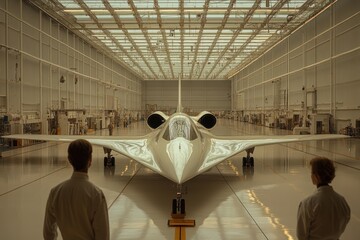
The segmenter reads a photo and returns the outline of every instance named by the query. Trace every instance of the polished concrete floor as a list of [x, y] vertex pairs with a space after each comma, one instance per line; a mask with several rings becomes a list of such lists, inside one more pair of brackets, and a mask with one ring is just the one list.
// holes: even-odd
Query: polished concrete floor
[[[184, 184], [187, 218], [196, 220], [196, 227], [186, 229], [187, 239], [201, 240], [206, 239], [296, 239], [296, 215], [299, 202], [315, 190], [310, 179], [309, 161], [315, 156], [326, 156], [336, 161], [337, 172], [333, 185], [334, 189], [346, 198], [352, 210], [351, 220], [341, 239], [346, 240], [360, 239], [360, 139], [343, 139], [339, 140], [272, 145], [256, 148], [254, 153], [255, 161], [255, 169], [243, 169], [241, 159], [244, 154], [240, 154], [220, 164], [209, 171], [190, 180]], [[111, 239], [174, 239], [175, 229], [167, 226], [167, 222], [170, 217], [171, 202], [176, 192], [176, 184], [129, 159], [116, 153], [116, 168], [110, 170], [103, 167], [103, 148], [94, 147], [93, 164], [89, 172], [90, 180], [103, 189], [107, 199], [109, 211]], [[72, 170], [66, 159], [67, 144], [42, 143], [32, 147], [28, 147], [19, 152], [7, 153], [8, 157], [0, 157], [0, 239], [9, 240], [25, 239], [30, 240], [42, 239], [42, 228], [45, 205], [50, 188], [71, 176]], [[219, 135], [292, 134], [287, 131], [257, 126], [229, 120], [220, 120], [212, 132]], [[149, 131], [143, 122], [131, 124], [127, 129], [115, 129], [114, 135], [140, 135]], [[94, 133], [107, 136], [107, 130]]]

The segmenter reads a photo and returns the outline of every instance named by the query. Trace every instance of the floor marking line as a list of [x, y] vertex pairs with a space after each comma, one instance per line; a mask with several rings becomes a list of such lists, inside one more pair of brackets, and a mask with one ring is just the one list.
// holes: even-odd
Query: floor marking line
[[[306, 152], [308, 151], [298, 149], [294, 147], [288, 146], [285, 145], [287, 144], [278, 144], [283, 146], [294, 150], [300, 152], [310, 155], [318, 157], [320, 157], [322, 156], [314, 153]], [[352, 157], [344, 155], [345, 154], [336, 153], [322, 149], [321, 149], [322, 151], [327, 152], [331, 154], [338, 155], [340, 156], [349, 158], [355, 160], [359, 160], [356, 158]], [[345, 166], [352, 169], [360, 171], [360, 169], [356, 167], [348, 165], [344, 163], [337, 161], [333, 161], [340, 165]], [[311, 148], [312, 148], [316, 149], [317, 148], [307, 145], [305, 145]]]
[[133, 179], [137, 174], [139, 171], [139, 170], [143, 168], [141, 165], [132, 177], [131, 175], [131, 177], [127, 183], [126, 183], [124, 187], [119, 193], [117, 196], [109, 206], [108, 209], [110, 209], [114, 204], [117, 200], [127, 187]]
[[[63, 142], [43, 142], [39, 143], [36, 143], [32, 145], [22, 146], [8, 150], [0, 152], [0, 157], [1, 159], [5, 159], [20, 155], [37, 151], [44, 149], [49, 148], [63, 144], [66, 144]], [[6, 156], [2, 156], [2, 154], [6, 153], [7, 151], [11, 151], [15, 152], [10, 155]], [[38, 148], [34, 148], [36, 147], [40, 145], [40, 144], [44, 144], [49, 145], [51, 146], [41, 146]], [[21, 150], [21, 152], [17, 152], [17, 150]], [[50, 145], [51, 144], [53, 145]], [[32, 149], [33, 148], [35, 149]]]
[[29, 185], [33, 183], [43, 179], [55, 173], [65, 169], [66, 168], [68, 167], [66, 166], [63, 167], [58, 169], [45, 175], [41, 177], [26, 183], [27, 184], [24, 184], [8, 191], [1, 194], [0, 193], [0, 197], [1, 197], [12, 192]]
[[255, 224], [266, 239], [269, 239], [266, 235], [264, 231], [262, 230], [260, 226], [243, 203], [234, 190], [226, 179], [224, 175], [222, 173], [218, 167], [217, 165], [216, 167], [217, 169], [220, 174], [223, 178], [225, 182], [233, 193], [243, 207]]

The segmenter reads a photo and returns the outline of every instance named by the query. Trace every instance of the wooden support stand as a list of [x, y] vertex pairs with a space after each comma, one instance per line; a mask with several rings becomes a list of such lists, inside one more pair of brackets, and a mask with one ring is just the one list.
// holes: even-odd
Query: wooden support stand
[[168, 226], [171, 227], [175, 227], [175, 240], [186, 240], [186, 233], [185, 228], [188, 227], [194, 227], [195, 225], [195, 220], [190, 219], [186, 219], [177, 218], [173, 219], [168, 220]]

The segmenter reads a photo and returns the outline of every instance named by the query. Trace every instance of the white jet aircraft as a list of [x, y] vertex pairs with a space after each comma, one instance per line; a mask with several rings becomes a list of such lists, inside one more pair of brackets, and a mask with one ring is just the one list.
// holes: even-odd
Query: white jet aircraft
[[[3, 136], [3, 138], [36, 140], [64, 142], [70, 142], [76, 139], [81, 138], [88, 140], [91, 144], [102, 146], [109, 157], [105, 157], [104, 162], [105, 166], [109, 164], [114, 165], [114, 158], [110, 156], [110, 150], [113, 150], [134, 160], [176, 183], [181, 184], [194, 177], [206, 171], [225, 160], [243, 151], [247, 151], [248, 155], [253, 151], [254, 147], [271, 144], [317, 140], [337, 139], [346, 137], [345, 135], [333, 134], [305, 135], [259, 136], [254, 135], [244, 136], [215, 136], [207, 130], [214, 127], [216, 123], [216, 117], [209, 112], [202, 112], [198, 116], [194, 117], [181, 112], [177, 112], [170, 116], [158, 111], [150, 115], [147, 120], [148, 126], [154, 130], [148, 134], [143, 136], [114, 136], [78, 135], [52, 135], [30, 134], [19, 134]], [[253, 159], [251, 156], [249, 164], [253, 167]], [[250, 159], [248, 158], [243, 158], [243, 161]]]
[[247, 151], [247, 157], [243, 157], [243, 166], [254, 166], [254, 159], [249, 155], [254, 152], [254, 147], [271, 144], [316, 140], [337, 139], [346, 137], [345, 135], [331, 134], [309, 135], [263, 136], [216, 136], [208, 131], [216, 125], [216, 118], [212, 113], [204, 111], [194, 117], [181, 112], [181, 82], [179, 79], [179, 99], [177, 112], [169, 116], [159, 111], [155, 112], [148, 117], [147, 124], [153, 131], [147, 135], [141, 136], [94, 136], [84, 135], [80, 136], [76, 135], [45, 135], [19, 134], [4, 136], [2, 138], [22, 139], [66, 142], [70, 142], [79, 138], [83, 138], [95, 145], [102, 146], [107, 155], [104, 159], [104, 166], [114, 166], [114, 158], [110, 154], [112, 150], [128, 157], [149, 168], [179, 185], [196, 176], [206, 171], [225, 160], [243, 151]]

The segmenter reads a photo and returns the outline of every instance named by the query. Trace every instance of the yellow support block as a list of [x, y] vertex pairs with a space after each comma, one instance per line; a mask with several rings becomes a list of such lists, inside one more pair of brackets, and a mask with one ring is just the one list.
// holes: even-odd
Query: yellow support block
[[173, 239], [178, 240], [186, 240], [186, 231], [185, 227], [176, 227], [175, 230], [175, 238]]
[[168, 226], [177, 227], [177, 226], [181, 226], [194, 227], [195, 225], [195, 220], [191, 219], [170, 219], [168, 222]]
[[172, 219], [168, 220], [168, 226], [171, 227], [175, 227], [175, 240], [186, 240], [186, 227], [194, 227], [195, 225], [195, 220], [187, 219]]

